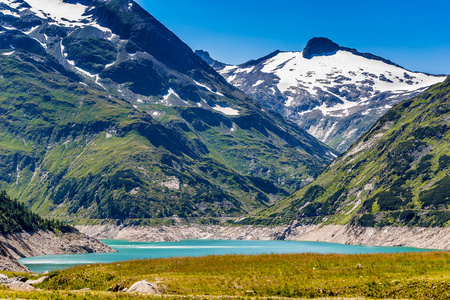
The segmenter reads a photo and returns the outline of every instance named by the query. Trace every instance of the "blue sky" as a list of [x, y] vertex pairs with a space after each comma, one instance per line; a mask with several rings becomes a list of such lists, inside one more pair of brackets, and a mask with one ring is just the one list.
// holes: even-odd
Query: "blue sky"
[[358, 0], [323, 0], [319, 1], [311, 0], [306, 1], [284, 0], [271, 1], [267, 0], [230, 0], [226, 1], [214, 0], [138, 0], [137, 2], [178, 36], [194, 50], [201, 49], [209, 51], [212, 57], [226, 63], [238, 64], [264, 56], [277, 49], [287, 51], [301, 51], [311, 37], [327, 37], [342, 46], [354, 48], [362, 52], [369, 52], [391, 60], [410, 70], [441, 74], [450, 74], [450, 0], [409, 1], [403, 0]]

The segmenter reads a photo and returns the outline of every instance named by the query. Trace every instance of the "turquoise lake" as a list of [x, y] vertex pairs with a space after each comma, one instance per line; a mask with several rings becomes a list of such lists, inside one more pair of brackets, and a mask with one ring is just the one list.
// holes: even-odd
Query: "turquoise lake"
[[132, 242], [124, 240], [101, 240], [106, 244], [119, 252], [112, 253], [50, 255], [19, 259], [19, 261], [27, 266], [34, 272], [41, 272], [67, 268], [76, 265], [82, 264], [105, 263], [136, 259], [157, 258], [188, 256], [221, 255], [228, 254], [245, 254], [249, 255], [253, 254], [274, 253], [304, 253], [308, 252], [319, 253], [333, 253], [352, 254], [375, 253], [413, 252], [424, 251], [430, 251], [432, 250], [404, 247], [388, 247], [348, 245], [316, 242], [274, 241], [248, 241], [226, 240], [186, 240], [175, 242]]

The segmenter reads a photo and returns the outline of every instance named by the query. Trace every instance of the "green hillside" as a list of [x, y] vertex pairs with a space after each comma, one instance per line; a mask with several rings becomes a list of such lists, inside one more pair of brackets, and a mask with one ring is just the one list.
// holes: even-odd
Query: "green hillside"
[[57, 230], [70, 231], [74, 229], [65, 225], [57, 220], [45, 219], [34, 213], [27, 210], [25, 206], [16, 200], [9, 197], [5, 190], [0, 190], [0, 233], [3, 234], [15, 233], [24, 231], [31, 232], [42, 230], [49, 230], [53, 231]]
[[[202, 172], [202, 165], [208, 165], [207, 171], [217, 171], [217, 183], [232, 171], [208, 158], [208, 150], [195, 138], [188, 139], [177, 132], [159, 124], [144, 112], [137, 110], [130, 104], [94, 86], [89, 87], [61, 74], [57, 69], [49, 67], [49, 59], [39, 62], [25, 52], [0, 57], [0, 72], [4, 75], [1, 83], [0, 108], [3, 112], [0, 119], [1, 133], [0, 139], [2, 159], [0, 184], [10, 189], [12, 195], [24, 201], [40, 214], [47, 215], [51, 212], [56, 216], [78, 215], [100, 218], [134, 218], [162, 216], [185, 213], [189, 215], [197, 203], [208, 200], [211, 205], [216, 201], [230, 203], [217, 211], [229, 214], [242, 212], [241, 203], [236, 200], [237, 195], [232, 195], [207, 180]], [[214, 209], [205, 204], [205, 214], [215, 214]], [[244, 198], [242, 202], [252, 206], [254, 199]], [[237, 176], [245, 184], [251, 185], [250, 180]], [[144, 196], [148, 201], [140, 201]]]
[[[204, 125], [203, 130], [195, 132], [190, 129], [190, 125], [173, 113], [170, 120], [164, 120], [166, 126], [154, 120], [147, 112], [138, 109], [112, 91], [106, 91], [93, 84], [89, 86], [73, 73], [68, 72], [47, 56], [17, 50], [13, 55], [0, 55], [0, 72], [3, 77], [0, 83], [0, 129], [0, 187], [9, 189], [12, 196], [18, 198], [40, 214], [68, 218], [110, 218], [117, 219], [140, 218], [162, 218], [177, 215], [181, 217], [220, 216], [234, 216], [269, 205], [273, 199], [287, 196], [287, 191], [260, 177], [254, 168], [262, 167], [254, 160], [263, 160], [271, 165], [267, 170], [279, 168], [271, 176], [284, 177], [288, 174], [304, 177], [318, 172], [323, 162], [298, 149], [285, 147], [285, 142], [270, 132], [265, 136], [257, 130], [237, 128], [233, 135], [220, 132], [222, 123]], [[296, 167], [302, 157], [310, 161], [315, 168]], [[249, 162], [240, 161], [244, 154], [234, 155], [242, 147], [242, 153], [248, 153]], [[219, 113], [198, 110], [197, 117], [202, 113], [220, 117]], [[183, 113], [188, 114], [188, 109], [179, 108]], [[281, 157], [275, 157], [273, 151], [278, 151]], [[235, 146], [225, 143], [232, 140]], [[222, 154], [215, 149], [223, 149]], [[176, 107], [168, 108], [177, 111]]]
[[[100, 1], [87, 0], [77, 4], [85, 12], [77, 24], [57, 21], [50, 10], [46, 18], [26, 5], [12, 17], [0, 15], [3, 26], [0, 37], [0, 187], [41, 215], [70, 219], [162, 219], [176, 215], [182, 218], [236, 217], [267, 207], [302, 187], [318, 175], [333, 158], [333, 150], [279, 115], [266, 109], [239, 90], [230, 85], [176, 36], [136, 3], [125, 0]], [[14, 10], [12, 3], [4, 3], [7, 9]]]
[[450, 77], [442, 83], [434, 86], [419, 96], [398, 104], [385, 115], [345, 153], [334, 162], [312, 183], [264, 212], [261, 218], [245, 221], [264, 223], [290, 223], [294, 218], [304, 223], [323, 223], [352, 224], [366, 226], [404, 225], [411, 226], [449, 226], [450, 214]]

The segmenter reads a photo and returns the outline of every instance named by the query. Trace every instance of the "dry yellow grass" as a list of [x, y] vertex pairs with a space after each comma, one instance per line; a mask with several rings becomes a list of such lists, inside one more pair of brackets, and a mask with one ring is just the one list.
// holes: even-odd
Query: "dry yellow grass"
[[[144, 280], [157, 284], [164, 298], [182, 297], [209, 298], [223, 297], [240, 298], [320, 298], [417, 299], [450, 299], [450, 254], [446, 252], [422, 252], [417, 253], [348, 255], [332, 254], [297, 254], [235, 255], [138, 260], [116, 263], [77, 267], [53, 273], [51, 279], [38, 286], [45, 291], [22, 295], [28, 299], [128, 299], [137, 297], [126, 293], [106, 292], [116, 285], [128, 287], [137, 281]], [[72, 291], [87, 288], [93, 290], [82, 294]]]

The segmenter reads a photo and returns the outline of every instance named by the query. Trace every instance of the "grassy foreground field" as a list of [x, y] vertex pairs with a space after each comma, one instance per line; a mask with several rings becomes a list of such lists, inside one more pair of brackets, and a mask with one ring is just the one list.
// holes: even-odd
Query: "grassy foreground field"
[[[0, 298], [45, 299], [143, 299], [161, 297], [165, 299], [178, 298], [216, 298], [220, 296], [227, 298], [340, 298], [397, 299], [450, 299], [450, 252], [423, 252], [421, 253], [345, 255], [333, 254], [328, 255], [318, 254], [278, 254], [247, 256], [239, 255], [195, 257], [129, 261], [117, 263], [82, 266], [52, 273], [50, 279], [37, 286], [43, 291], [27, 292], [12, 292], [4, 289], [0, 290]], [[162, 295], [140, 295], [122, 292], [113, 292], [114, 287], [130, 287], [133, 283], [144, 279], [158, 286]], [[88, 287], [90, 291], [79, 291]]]

